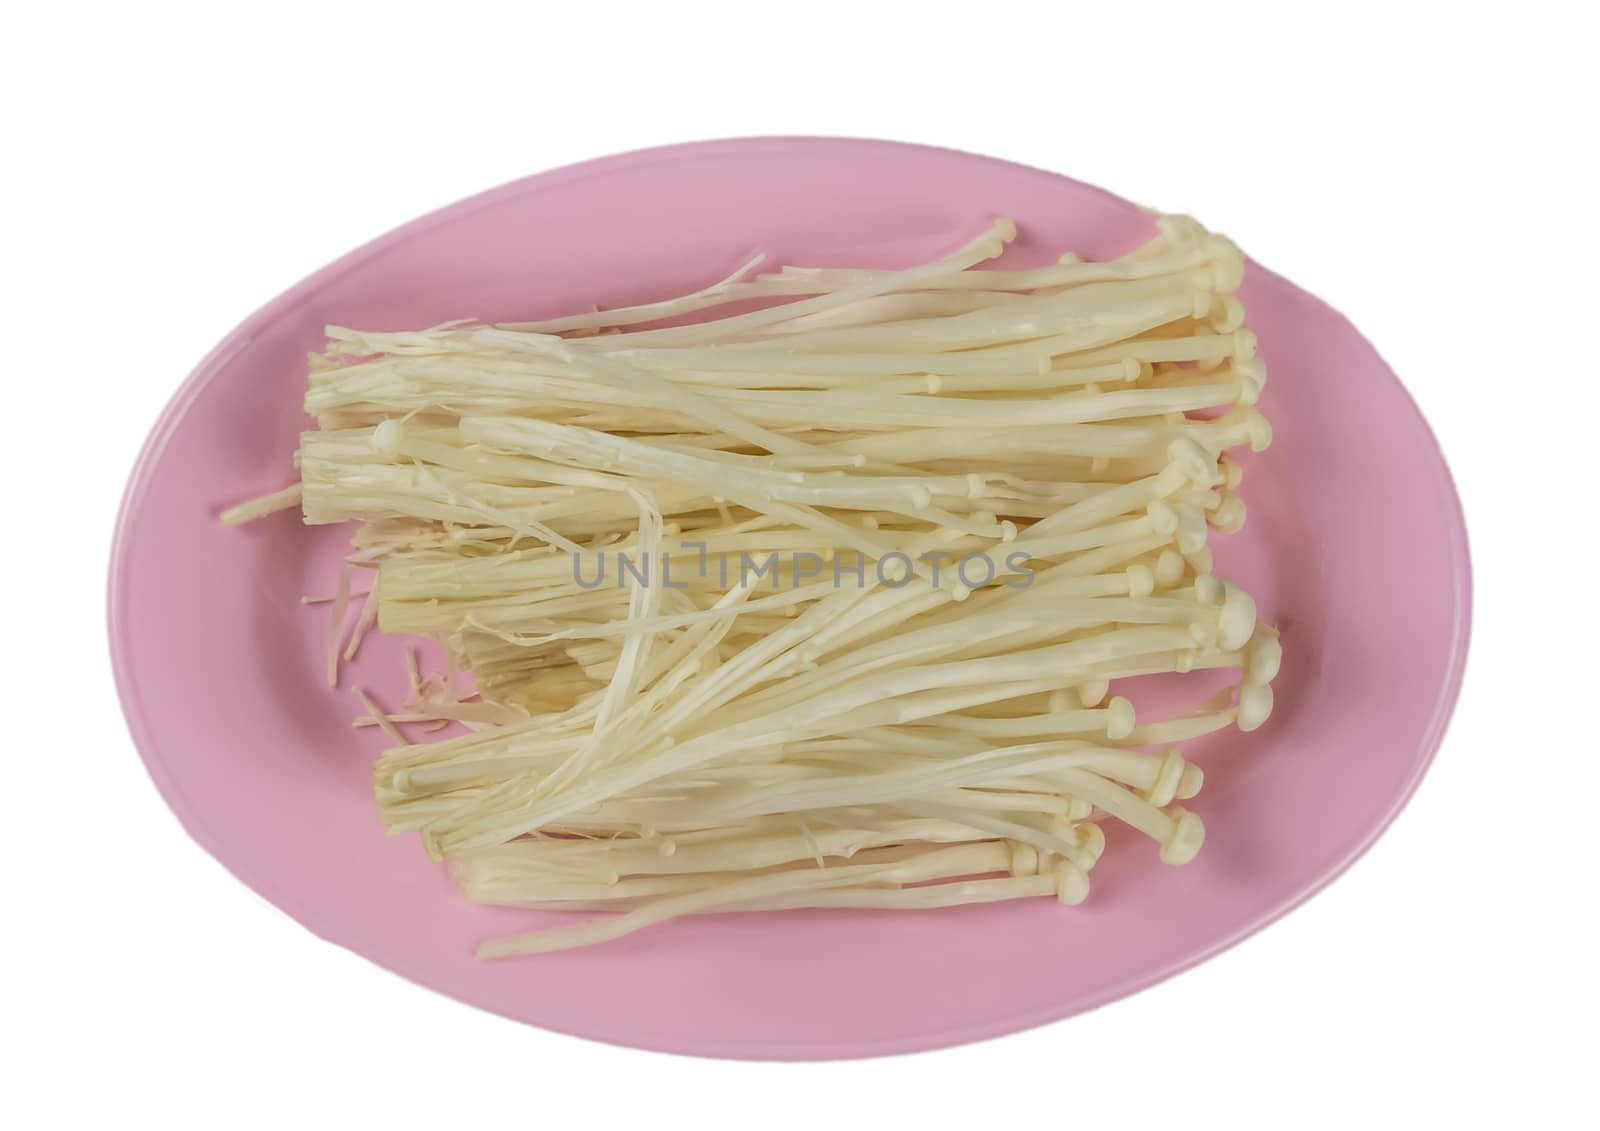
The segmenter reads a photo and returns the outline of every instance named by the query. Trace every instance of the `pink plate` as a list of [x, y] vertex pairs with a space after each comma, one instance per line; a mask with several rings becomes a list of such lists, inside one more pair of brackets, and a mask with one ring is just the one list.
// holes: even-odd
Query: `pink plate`
[[[1218, 572], [1243, 582], [1282, 631], [1287, 655], [1269, 725], [1204, 748], [1206, 848], [1190, 866], [1165, 868], [1145, 841], [1113, 837], [1088, 903], [1073, 910], [1045, 901], [911, 913], [832, 912], [714, 916], [683, 920], [590, 950], [484, 964], [471, 955], [481, 937], [528, 928], [536, 914], [469, 906], [411, 837], [385, 837], [368, 794], [368, 766], [377, 738], [349, 727], [356, 700], [321, 685], [322, 614], [300, 606], [302, 593], [328, 590], [345, 531], [302, 528], [292, 512], [234, 531], [216, 523], [221, 506], [284, 485], [299, 429], [304, 357], [328, 322], [396, 330], [468, 316], [509, 321], [666, 296], [716, 280], [760, 248], [779, 263], [894, 266], [944, 251], [998, 213], [1016, 217], [1023, 234], [1006, 264], [1029, 264], [1067, 247], [1097, 259], [1129, 250], [1152, 232], [1148, 215], [1104, 191], [1035, 169], [952, 151], [866, 141], [778, 138], [694, 144], [622, 155], [531, 177], [425, 216], [322, 269], [251, 316], [198, 365], [154, 428], [128, 486], [110, 567], [110, 637], [123, 709], [152, 777], [191, 835], [241, 879], [315, 932], [417, 982], [480, 1007], [554, 1030], [640, 1047], [717, 1056], [788, 1059], [866, 1056], [952, 1045], [1064, 1018], [1151, 985], [1245, 938], [1331, 881], [1374, 841], [1412, 793], [1441, 740], [1462, 677], [1471, 587], [1463, 519], [1443, 458], [1414, 403], [1372, 347], [1336, 311], [1253, 264], [1241, 293], [1272, 375], [1264, 401], [1276, 443], [1246, 468], [1247, 528], [1217, 543]], [[370, 639], [352, 678], [392, 701], [405, 682], [397, 642]]]

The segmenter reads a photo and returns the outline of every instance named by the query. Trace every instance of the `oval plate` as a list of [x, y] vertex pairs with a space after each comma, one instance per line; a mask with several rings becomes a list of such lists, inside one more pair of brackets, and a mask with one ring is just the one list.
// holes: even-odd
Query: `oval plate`
[[[1461, 512], [1441, 453], [1411, 399], [1375, 351], [1337, 312], [1252, 263], [1240, 293], [1272, 376], [1262, 405], [1275, 426], [1274, 447], [1247, 463], [1245, 531], [1215, 541], [1219, 572], [1243, 582], [1282, 631], [1288, 657], [1276, 687], [1279, 711], [1262, 731], [1212, 742], [1204, 749], [1206, 848], [1192, 865], [1168, 869], [1136, 838], [1113, 836], [1087, 905], [1069, 910], [1047, 900], [913, 913], [815, 912], [713, 916], [678, 921], [601, 947], [494, 964], [475, 961], [472, 948], [485, 935], [528, 929], [536, 914], [468, 905], [412, 837], [385, 837], [368, 791], [370, 757], [382, 741], [350, 727], [357, 701], [322, 685], [323, 616], [300, 605], [301, 594], [327, 590], [348, 531], [303, 528], [292, 511], [238, 530], [217, 524], [220, 507], [284, 485], [302, 417], [303, 360], [329, 321], [373, 329], [415, 328], [465, 316], [510, 321], [677, 294], [721, 277], [759, 248], [775, 263], [895, 266], [940, 253], [998, 213], [1015, 217], [1023, 234], [1005, 264], [1041, 263], [1065, 248], [1099, 259], [1130, 250], [1153, 232], [1148, 214], [1106, 192], [1046, 172], [964, 153], [880, 142], [781, 138], [695, 144], [626, 154], [527, 178], [428, 215], [331, 264], [252, 315], [198, 365], [156, 425], [127, 487], [110, 569], [110, 633], [117, 683], [134, 739], [156, 783], [190, 834], [238, 877], [316, 933], [414, 981], [482, 1008], [557, 1031], [677, 1053], [788, 1059], [890, 1054], [969, 1041], [1067, 1017], [1155, 983], [1243, 939], [1329, 883], [1373, 842], [1412, 793], [1440, 741], [1462, 677], [1469, 623], [1469, 564]], [[347, 678], [390, 696], [405, 687], [398, 642], [372, 637]]]

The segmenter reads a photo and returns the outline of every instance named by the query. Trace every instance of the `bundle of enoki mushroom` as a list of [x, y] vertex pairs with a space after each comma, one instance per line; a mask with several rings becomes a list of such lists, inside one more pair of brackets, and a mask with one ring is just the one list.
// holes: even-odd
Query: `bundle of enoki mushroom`
[[[1255, 406], [1265, 377], [1235, 292], [1244, 266], [1236, 247], [1184, 217], [1162, 217], [1151, 242], [1119, 260], [985, 270], [1015, 232], [1002, 220], [947, 257], [906, 270], [792, 268], [732, 278], [680, 299], [519, 325], [456, 324], [401, 334], [329, 328], [326, 352], [312, 356], [306, 406], [321, 428], [302, 437], [299, 486], [228, 513], [235, 522], [301, 501], [307, 524], [361, 520], [351, 561], [377, 570], [350, 650], [366, 628], [437, 637], [448, 647], [452, 679], [413, 677], [408, 712], [385, 717], [363, 692], [370, 717], [397, 741], [374, 767], [377, 804], [390, 830], [417, 830], [471, 899], [509, 906], [615, 912], [485, 944], [485, 957], [541, 952], [603, 941], [682, 913], [810, 907], [920, 908], [1030, 897], [1082, 901], [1108, 818], [1147, 834], [1170, 865], [1189, 861], [1202, 843], [1201, 820], [1182, 806], [1202, 781], [1174, 744], [1230, 725], [1252, 730], [1267, 718], [1281, 648], [1245, 593], [1213, 575], [1207, 534], [1243, 523], [1234, 447], [1264, 448], [1270, 430]], [[1112, 681], [1196, 669], [1234, 669], [1235, 683], [1174, 717], [1139, 719]], [[461, 722], [461, 736], [411, 744], [400, 727]], [[454, 667], [470, 669], [476, 690], [455, 693]], [[341, 641], [330, 637], [330, 680]]]

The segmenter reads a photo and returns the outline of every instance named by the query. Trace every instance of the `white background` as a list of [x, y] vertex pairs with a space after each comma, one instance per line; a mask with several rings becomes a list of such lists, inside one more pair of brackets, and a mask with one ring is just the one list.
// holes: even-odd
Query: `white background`
[[[1586, 1123], [1597, 989], [1587, 904], [1594, 898], [1597, 644], [1593, 572], [1597, 239], [1592, 38], [1573, 4], [1449, 5], [1316, 6], [816, 3], [479, 5], [30, 5], [7, 20], [3, 83], [5, 367], [7, 773], [3, 812], [3, 1122], [15, 1127], [117, 1126], [141, 1114], [172, 1126], [969, 1127], [1022, 1119], [1060, 1126], [1401, 1126], [1400, 1119]], [[144, 775], [114, 703], [100, 598], [117, 496], [146, 430], [190, 366], [236, 321], [315, 266], [415, 215], [498, 182], [586, 157], [675, 140], [769, 133], [850, 134], [939, 143], [1058, 169], [1140, 201], [1191, 212], [1343, 310], [1375, 341], [1416, 395], [1452, 461], [1471, 531], [1478, 594], [1473, 649], [1460, 709], [1434, 769], [1399, 822], [1345, 878], [1280, 924], [1189, 974], [1083, 1018], [976, 1046], [887, 1060], [805, 1066], [698, 1061], [606, 1048], [521, 1027], [416, 989], [311, 936], [246, 890], [186, 839]]]

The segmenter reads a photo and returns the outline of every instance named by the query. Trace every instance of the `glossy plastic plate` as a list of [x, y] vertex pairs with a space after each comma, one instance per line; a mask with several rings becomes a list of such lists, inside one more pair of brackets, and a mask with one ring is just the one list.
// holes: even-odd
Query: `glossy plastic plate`
[[[316, 933], [418, 983], [494, 1012], [561, 1032], [673, 1052], [756, 1058], [858, 1057], [951, 1045], [1068, 1017], [1164, 979], [1247, 937], [1329, 883], [1375, 840], [1414, 790], [1441, 739], [1461, 678], [1469, 625], [1469, 565], [1461, 513], [1444, 461], [1421, 415], [1388, 367], [1347, 320], [1304, 291], [1252, 263], [1241, 293], [1271, 376], [1262, 405], [1276, 430], [1272, 449], [1246, 462], [1247, 528], [1213, 540], [1220, 574], [1242, 581], [1282, 632], [1286, 653], [1274, 718], [1258, 733], [1209, 741], [1199, 752], [1207, 787], [1193, 803], [1209, 828], [1201, 857], [1182, 869], [1162, 866], [1148, 841], [1114, 834], [1083, 907], [1039, 901], [914, 913], [816, 912], [713, 916], [682, 920], [592, 949], [486, 964], [471, 953], [483, 936], [528, 929], [539, 915], [469, 906], [412, 837], [385, 837], [368, 794], [369, 762], [382, 741], [349, 725], [358, 703], [321, 683], [324, 612], [303, 608], [301, 594], [328, 591], [347, 530], [303, 528], [292, 511], [238, 530], [217, 524], [220, 507], [285, 484], [302, 417], [303, 361], [327, 322], [400, 330], [467, 316], [509, 321], [672, 295], [720, 278], [759, 248], [779, 263], [896, 266], [947, 251], [999, 213], [1015, 217], [1023, 233], [1005, 265], [1039, 263], [1068, 247], [1095, 259], [1129, 251], [1153, 232], [1149, 215], [1101, 190], [1043, 171], [959, 152], [866, 141], [778, 138], [697, 144], [627, 154], [530, 177], [420, 218], [326, 267], [247, 318], [191, 374], [154, 429], [128, 486], [110, 568], [110, 633], [117, 680], [133, 736], [154, 780], [190, 834], [242, 880]], [[390, 698], [405, 685], [398, 643], [372, 637], [348, 678]]]

